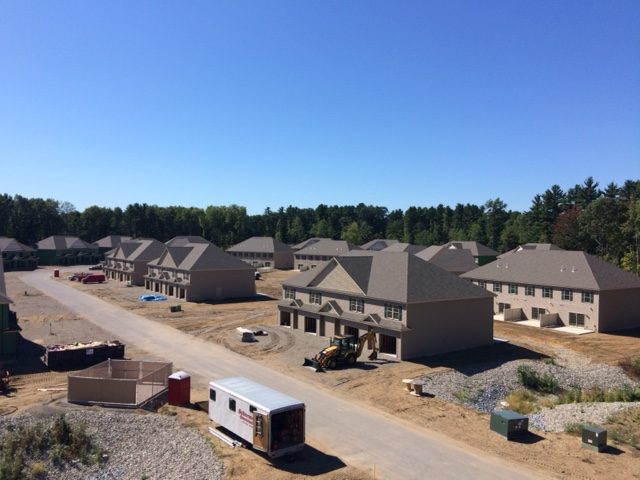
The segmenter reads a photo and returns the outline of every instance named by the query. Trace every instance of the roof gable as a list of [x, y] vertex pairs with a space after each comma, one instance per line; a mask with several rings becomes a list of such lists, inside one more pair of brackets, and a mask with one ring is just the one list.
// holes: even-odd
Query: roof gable
[[293, 252], [292, 248], [280, 241], [272, 237], [252, 237], [229, 248], [227, 251], [232, 252], [252, 252], [265, 253], [288, 252]]
[[[342, 264], [332, 260], [330, 263], [309, 285], [317, 288], [352, 293], [360, 295], [364, 295], [364, 290], [350, 274], [345, 269]], [[365, 284], [365, 291], [366, 289], [366, 282]]]

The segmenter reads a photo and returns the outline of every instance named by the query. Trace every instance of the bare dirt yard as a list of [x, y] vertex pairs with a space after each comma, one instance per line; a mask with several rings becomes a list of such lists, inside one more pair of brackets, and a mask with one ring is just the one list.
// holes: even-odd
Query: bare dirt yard
[[[415, 397], [406, 392], [401, 380], [447, 371], [470, 372], [480, 364], [497, 366], [514, 360], [552, 358], [561, 360], [570, 357], [580, 362], [617, 364], [620, 360], [640, 355], [640, 332], [629, 332], [625, 335], [591, 334], [578, 336], [499, 322], [495, 323], [495, 336], [509, 342], [461, 354], [454, 354], [406, 362], [374, 361], [359, 362], [355, 368], [342, 368], [324, 373], [316, 373], [300, 366], [305, 356], [312, 356], [328, 343], [326, 339], [281, 327], [276, 323], [276, 304], [281, 295], [280, 282], [297, 272], [267, 271], [256, 283], [258, 292], [264, 294], [260, 299], [209, 304], [196, 304], [170, 299], [164, 302], [139, 302], [137, 296], [148, 291], [140, 287], [128, 287], [118, 282], [95, 285], [83, 285], [63, 278], [59, 280], [138, 314], [231, 349], [349, 400], [362, 403], [413, 423], [416, 427], [432, 430], [511, 461], [520, 462], [540, 471], [542, 476], [565, 478], [599, 478], [615, 472], [616, 478], [640, 478], [640, 452], [627, 444], [617, 443], [605, 453], [598, 454], [580, 447], [580, 439], [573, 435], [538, 431], [525, 442], [508, 442], [488, 429], [489, 415], [437, 397]], [[23, 296], [24, 286], [15, 273], [6, 275], [9, 292], [14, 298], [24, 334], [36, 344], [102, 339], [100, 331], [87, 322], [75, 318], [54, 301], [38, 294]], [[273, 463], [252, 452], [228, 449], [220, 444], [219, 450], [233, 478], [255, 478], [282, 479], [308, 475], [331, 479], [346, 478], [372, 478], [372, 473], [341, 466], [338, 459], [325, 458], [323, 467], [315, 461], [322, 448], [308, 450], [296, 466]], [[30, 403], [47, 401], [54, 395], [49, 392], [32, 393], [39, 380], [32, 375], [59, 375], [43, 372], [16, 377], [17, 385], [26, 385], [15, 394]], [[205, 413], [195, 410], [166, 407], [161, 411], [177, 417], [206, 433], [209, 421]], [[257, 343], [241, 343], [235, 329], [239, 326], [266, 331], [268, 335], [258, 337]], [[195, 389], [191, 394], [194, 401], [206, 399], [207, 391]], [[51, 379], [47, 385], [65, 386], [64, 374]], [[182, 312], [171, 313], [168, 306], [181, 303]], [[640, 418], [637, 410], [625, 413], [625, 417]], [[0, 399], [0, 405], [6, 404], [5, 399]]]

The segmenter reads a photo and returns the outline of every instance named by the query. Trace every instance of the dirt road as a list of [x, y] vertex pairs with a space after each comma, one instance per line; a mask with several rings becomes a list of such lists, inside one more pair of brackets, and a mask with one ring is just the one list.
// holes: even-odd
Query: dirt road
[[321, 451], [338, 456], [347, 464], [369, 469], [374, 465], [379, 478], [423, 478], [427, 475], [434, 478], [489, 478], [493, 479], [540, 478], [542, 475], [523, 471], [521, 466], [512, 466], [497, 458], [493, 458], [435, 433], [416, 428], [410, 423], [335, 397], [329, 393], [265, 367], [254, 361], [225, 349], [127, 311], [50, 279], [48, 270], [41, 270], [24, 274], [23, 280], [102, 328], [148, 352], [174, 362], [175, 368], [190, 371], [195, 388], [204, 388], [210, 379], [219, 377], [241, 375], [269, 385], [304, 401], [307, 405], [308, 442]]

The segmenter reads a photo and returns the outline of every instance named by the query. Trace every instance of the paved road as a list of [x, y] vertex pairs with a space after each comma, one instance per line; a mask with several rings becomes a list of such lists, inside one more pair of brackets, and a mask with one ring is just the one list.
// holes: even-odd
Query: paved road
[[38, 270], [23, 275], [22, 280], [55, 299], [91, 322], [116, 335], [127, 343], [134, 344], [153, 355], [165, 358], [192, 374], [195, 386], [206, 387], [206, 380], [237, 375], [248, 377], [304, 401], [307, 407], [307, 440], [326, 454], [338, 456], [345, 463], [371, 471], [374, 464], [378, 478], [389, 479], [492, 479], [541, 478], [532, 472], [513, 466], [479, 451], [472, 451], [446, 437], [411, 426], [409, 423], [333, 396], [328, 392], [265, 367], [257, 362], [213, 344], [183, 333], [173, 328], [137, 315], [51, 279], [51, 270]]

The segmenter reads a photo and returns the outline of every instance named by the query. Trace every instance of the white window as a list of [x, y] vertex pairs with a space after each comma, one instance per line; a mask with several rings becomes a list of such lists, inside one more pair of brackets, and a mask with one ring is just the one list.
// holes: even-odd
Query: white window
[[502, 292], [502, 284], [499, 282], [494, 282], [493, 285], [493, 291], [496, 292]]
[[583, 291], [581, 295], [582, 299], [582, 303], [593, 303], [593, 294], [594, 293], [590, 292]]
[[364, 313], [364, 300], [361, 299], [351, 298], [349, 300], [349, 309], [350, 311], [354, 311], [360, 313]]
[[526, 286], [525, 287], [525, 296], [535, 296], [535, 287], [533, 286], [528, 285]]
[[322, 298], [322, 297], [321, 293], [317, 292], [310, 292], [309, 295], [309, 303], [314, 304], [321, 304]]
[[284, 298], [287, 299], [295, 299], [296, 297], [296, 290], [294, 289], [285, 287], [284, 290]]
[[553, 298], [553, 289], [550, 287], [543, 287], [542, 290], [542, 297], [545, 298]]
[[515, 284], [509, 284], [508, 286], [508, 290], [509, 294], [517, 294], [518, 292], [518, 286]]
[[571, 301], [573, 300], [573, 291], [569, 289], [563, 289], [561, 294], [561, 298], [562, 300]]
[[402, 307], [398, 305], [392, 304], [385, 304], [384, 315], [387, 318], [394, 318], [392, 319], [402, 320]]

